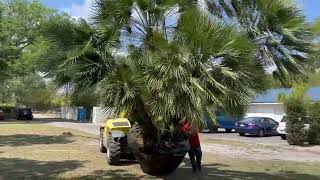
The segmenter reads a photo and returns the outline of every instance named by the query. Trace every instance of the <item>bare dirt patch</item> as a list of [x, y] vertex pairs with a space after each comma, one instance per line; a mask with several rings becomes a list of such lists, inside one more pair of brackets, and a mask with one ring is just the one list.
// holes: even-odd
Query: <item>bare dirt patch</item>
[[[237, 141], [233, 140], [217, 139], [209, 139], [205, 137], [207, 136], [202, 136], [203, 143], [202, 144], [203, 151], [207, 152], [214, 155], [219, 155], [226, 156], [232, 158], [239, 158], [255, 160], [280, 160], [285, 161], [308, 162], [320, 162], [320, 146], [309, 146], [305, 147], [295, 146], [288, 146], [290, 145], [285, 146], [274, 143], [275, 144], [252, 143]], [[263, 138], [260, 139], [263, 141]]]

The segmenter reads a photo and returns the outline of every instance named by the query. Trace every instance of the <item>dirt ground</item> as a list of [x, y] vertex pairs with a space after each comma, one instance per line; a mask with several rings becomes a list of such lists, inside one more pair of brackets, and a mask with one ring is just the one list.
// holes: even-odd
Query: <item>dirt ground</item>
[[[307, 147], [284, 146], [254, 143], [215, 138], [213, 134], [201, 134], [203, 157], [203, 172], [197, 175], [193, 175], [187, 155], [180, 167], [172, 174], [162, 177], [155, 177], [144, 174], [141, 170], [138, 164], [134, 161], [125, 161], [119, 166], [108, 166], [106, 162], [105, 155], [98, 151], [98, 138], [97, 133], [92, 133], [98, 126], [90, 124], [82, 123], [75, 126], [74, 122], [68, 122], [50, 119], [52, 120], [36, 120], [31, 122], [23, 121], [14, 121], [0, 122], [0, 180], [5, 179], [25, 179], [62, 178], [83, 179], [83, 178], [102, 179], [209, 179], [320, 179], [320, 151], [319, 146]], [[84, 128], [86, 132], [78, 131]], [[72, 135], [67, 135], [69, 131]]]
[[[306, 147], [288, 145], [285, 140], [278, 140], [284, 142], [284, 144], [270, 143], [263, 143], [265, 138], [260, 138], [260, 143], [252, 142], [245, 142], [234, 140], [220, 139], [219, 137], [213, 138], [216, 136], [213, 134], [201, 134], [202, 143], [202, 150], [214, 155], [225, 156], [232, 158], [242, 158], [254, 160], [277, 160], [299, 162], [320, 162], [320, 146], [304, 146]], [[277, 135], [275, 138], [281, 139]], [[235, 133], [234, 136], [238, 136]], [[246, 138], [244, 137], [239, 137], [240, 138]], [[251, 138], [256, 138], [254, 137], [248, 137]]]

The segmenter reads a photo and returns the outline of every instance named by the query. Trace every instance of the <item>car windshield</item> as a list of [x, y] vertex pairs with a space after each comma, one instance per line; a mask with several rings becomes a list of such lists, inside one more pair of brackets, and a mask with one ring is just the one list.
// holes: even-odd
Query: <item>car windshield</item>
[[261, 118], [253, 117], [249, 117], [244, 119], [240, 122], [259, 122]]

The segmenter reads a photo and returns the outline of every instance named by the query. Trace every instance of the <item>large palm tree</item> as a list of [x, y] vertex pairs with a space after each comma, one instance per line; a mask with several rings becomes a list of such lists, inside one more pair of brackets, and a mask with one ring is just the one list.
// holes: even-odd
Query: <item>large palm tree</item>
[[[194, 1], [165, 0], [161, 1], [147, 0], [97, 0], [94, 4], [94, 12], [91, 25], [83, 20], [65, 20], [50, 23], [44, 35], [51, 40], [52, 46], [49, 58], [57, 63], [52, 63], [52, 70], [48, 73], [54, 77], [57, 85], [76, 93], [93, 88], [101, 94], [101, 100], [106, 107], [110, 107], [115, 112], [128, 111], [131, 121], [138, 122], [140, 131], [137, 136], [142, 139], [143, 144], [134, 149], [137, 154], [161, 154], [163, 146], [162, 141], [168, 141], [162, 130], [174, 125], [183, 113], [194, 124], [201, 124], [204, 114], [208, 114], [213, 117], [212, 109], [222, 109], [229, 112], [249, 104], [254, 96], [265, 89], [263, 59], [256, 60], [258, 51], [261, 47], [257, 42], [252, 40], [252, 32], [239, 27], [216, 16], [212, 16], [203, 10], [203, 5]], [[151, 173], [168, 172], [174, 170], [176, 166], [169, 170], [163, 167], [164, 171], [153, 170], [148, 167], [142, 166], [145, 171]], [[144, 156], [138, 156], [139, 162], [148, 161]], [[168, 162], [152, 161], [159, 164], [168, 165]], [[181, 159], [176, 162], [178, 166]], [[284, 55], [281, 59], [285, 59]]]
[[[137, 104], [146, 108], [142, 114], [148, 117], [134, 119], [153, 122], [152, 118], [161, 116], [165, 120], [169, 120], [183, 112], [192, 120], [198, 121], [202, 119], [203, 113], [213, 106], [226, 109], [244, 105], [249, 103], [252, 97], [263, 89], [263, 81], [260, 82], [256, 80], [263, 80], [262, 67], [254, 61], [253, 52], [256, 48], [247, 38], [246, 34], [237, 32], [234, 28], [216, 19], [212, 20], [206, 14], [194, 9], [192, 10], [185, 10], [179, 19], [179, 26], [169, 35], [162, 29], [154, 27], [160, 23], [143, 24], [135, 24], [137, 18], [145, 19], [136, 14], [129, 16], [130, 23], [124, 23], [126, 18], [119, 19], [112, 23], [106, 18], [91, 26], [84, 21], [66, 21], [50, 24], [47, 33], [48, 37], [57, 44], [59, 59], [64, 59], [52, 72], [60, 86], [66, 86], [77, 92], [96, 86], [103, 94], [102, 99], [105, 104], [113, 108], [117, 112], [124, 110], [133, 111]], [[141, 45], [130, 46], [127, 57], [119, 57], [117, 51], [121, 49], [119, 41], [123, 40], [119, 31], [123, 32], [124, 26], [129, 30], [128, 24], [133, 27], [140, 26], [150, 31], [140, 36], [133, 33], [126, 35], [132, 38], [138, 38], [142, 41]], [[144, 12], [138, 3], [130, 4], [131, 9], [139, 8], [142, 14], [148, 14], [149, 9]], [[103, 6], [99, 5], [98, 13], [103, 14]], [[97, 3], [105, 3], [109, 1], [98, 1]], [[175, 9], [177, 5], [173, 5], [170, 10]], [[151, 14], [144, 16], [150, 18]]]

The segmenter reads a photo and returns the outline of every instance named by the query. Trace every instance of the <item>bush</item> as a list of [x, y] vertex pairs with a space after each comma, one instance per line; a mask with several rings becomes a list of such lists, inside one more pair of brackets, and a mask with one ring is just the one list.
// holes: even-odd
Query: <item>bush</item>
[[0, 104], [0, 108], [4, 113], [7, 119], [8, 118], [13, 118], [14, 116], [14, 114], [15, 106], [10, 104]]
[[290, 145], [301, 145], [307, 142], [307, 131], [305, 128], [305, 124], [308, 123], [308, 111], [307, 111], [311, 103], [311, 98], [309, 98], [306, 94], [306, 93], [309, 88], [308, 84], [303, 83], [299, 83], [295, 85], [294, 86], [294, 91], [289, 95], [283, 94], [279, 94], [278, 99], [284, 103], [286, 107], [287, 121], [286, 126], [287, 136], [287, 140]]
[[307, 110], [304, 101], [301, 99], [296, 99], [292, 98], [292, 99], [287, 100], [286, 104], [287, 112], [287, 122], [286, 126], [287, 132], [287, 140], [290, 145], [301, 145], [305, 143], [307, 139], [306, 135], [306, 131], [304, 128], [304, 124], [305, 124], [304, 120], [307, 115]]
[[320, 145], [320, 124], [319, 122], [317, 123], [313, 123], [311, 124], [307, 134], [308, 138], [308, 140], [309, 144], [318, 145]]
[[320, 145], [320, 102], [318, 102], [311, 105], [309, 111], [309, 115], [312, 120], [310, 124], [310, 126], [307, 134], [308, 138], [308, 140], [309, 144]]

